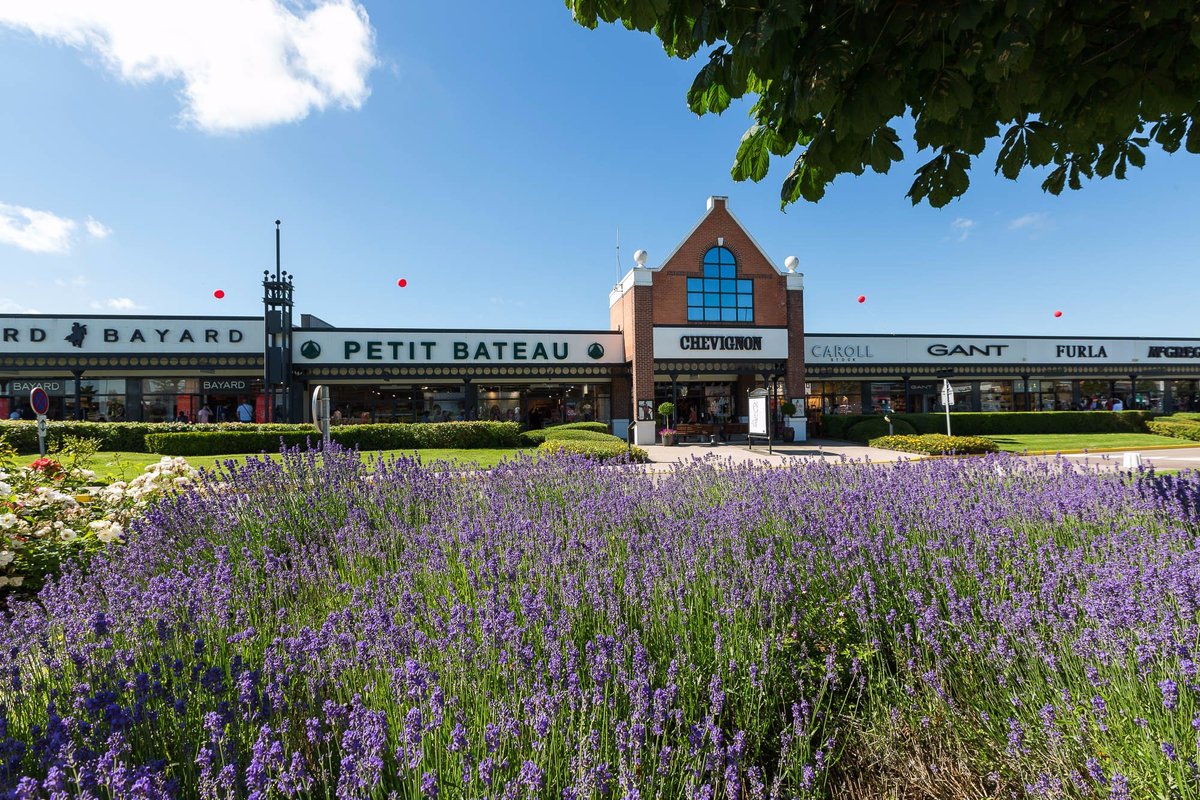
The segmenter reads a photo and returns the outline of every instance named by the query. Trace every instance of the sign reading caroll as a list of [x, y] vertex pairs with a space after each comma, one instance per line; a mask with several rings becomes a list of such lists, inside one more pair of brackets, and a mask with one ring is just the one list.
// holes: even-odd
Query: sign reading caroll
[[1200, 342], [1193, 340], [1103, 339], [968, 337], [932, 337], [821, 335], [806, 336], [806, 361], [813, 364], [917, 364], [940, 365], [963, 364], [1128, 364], [1160, 362], [1167, 359], [1200, 363]]

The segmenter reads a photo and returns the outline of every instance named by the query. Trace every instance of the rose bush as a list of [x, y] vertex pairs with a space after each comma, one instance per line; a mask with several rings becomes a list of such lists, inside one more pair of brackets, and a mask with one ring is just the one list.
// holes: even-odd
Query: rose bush
[[119, 481], [106, 486], [97, 486], [96, 475], [75, 452], [67, 451], [62, 460], [43, 456], [26, 467], [16, 465], [14, 449], [0, 442], [0, 595], [15, 590], [34, 591], [42, 585], [46, 577], [57, 573], [64, 563], [88, 556], [106, 546], [122, 541], [128, 521], [166, 493], [191, 487], [199, 473], [183, 459], [165, 457], [130, 482]]

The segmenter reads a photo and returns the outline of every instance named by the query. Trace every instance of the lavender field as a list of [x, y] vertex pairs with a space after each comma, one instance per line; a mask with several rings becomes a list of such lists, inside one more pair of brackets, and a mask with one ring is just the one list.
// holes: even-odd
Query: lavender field
[[35, 600], [12, 601], [0, 625], [0, 797], [672, 798], [961, 797], [1193, 797], [1200, 793], [1197, 766], [1200, 707], [1196, 657], [1200, 590], [1200, 478], [1082, 474], [1068, 466], [1003, 457], [894, 464], [799, 464], [772, 470], [704, 461], [655, 477], [640, 466], [600, 467], [579, 459], [548, 458], [500, 467], [485, 477], [433, 471], [408, 460], [363, 467], [353, 454], [291, 454], [284, 463], [254, 463], [212, 477], [208, 488], [167, 501], [130, 526], [129, 543], [48, 585]]

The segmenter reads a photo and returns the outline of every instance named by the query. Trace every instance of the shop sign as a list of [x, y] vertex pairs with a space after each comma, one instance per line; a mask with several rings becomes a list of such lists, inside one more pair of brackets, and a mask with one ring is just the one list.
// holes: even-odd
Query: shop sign
[[1132, 364], [1149, 359], [1189, 359], [1200, 361], [1200, 340], [1161, 340], [1151, 343], [1144, 339], [1086, 339], [1066, 340], [1051, 338], [941, 337], [822, 335], [808, 335], [805, 342], [807, 362], [812, 364], [861, 363], [909, 365], [922, 364], [950, 367], [957, 364], [1019, 365], [1024, 364]]
[[786, 359], [788, 350], [787, 330], [780, 328], [725, 328], [669, 327], [654, 327], [653, 335], [654, 357], [658, 359], [668, 358], [689, 359]]
[[624, 363], [623, 335], [618, 332], [586, 333], [536, 333], [497, 331], [327, 331], [305, 330], [296, 332], [298, 362], [318, 364], [336, 363], [373, 364], [377, 363], [424, 364], [492, 364], [519, 365], [587, 363], [614, 364]]
[[247, 390], [249, 382], [245, 379], [201, 379], [201, 392], [243, 392]]
[[52, 379], [40, 379], [38, 380], [13, 380], [9, 382], [9, 392], [11, 396], [25, 395], [32, 391], [35, 387], [40, 386], [44, 389], [47, 394], [54, 396], [60, 396], [64, 394], [65, 388], [63, 381]]
[[1147, 358], [1188, 359], [1200, 359], [1200, 346], [1149, 346], [1147, 353]]
[[0, 318], [0, 352], [145, 353], [168, 354], [211, 353], [261, 353], [263, 348], [262, 329], [260, 320], [248, 319], [235, 321], [203, 318], [93, 317], [86, 318], [13, 316]]

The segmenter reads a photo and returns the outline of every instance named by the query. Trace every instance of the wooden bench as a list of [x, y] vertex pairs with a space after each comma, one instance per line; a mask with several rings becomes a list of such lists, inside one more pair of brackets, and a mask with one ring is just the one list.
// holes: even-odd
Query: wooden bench
[[675, 428], [678, 441], [695, 440], [707, 441], [710, 434], [703, 429], [710, 428], [714, 426], [695, 423], [678, 423]]

